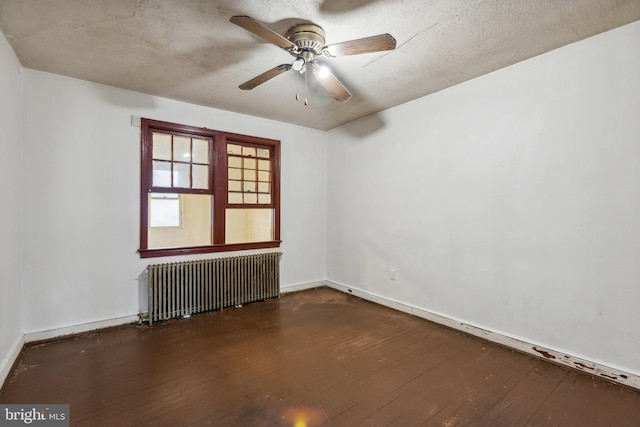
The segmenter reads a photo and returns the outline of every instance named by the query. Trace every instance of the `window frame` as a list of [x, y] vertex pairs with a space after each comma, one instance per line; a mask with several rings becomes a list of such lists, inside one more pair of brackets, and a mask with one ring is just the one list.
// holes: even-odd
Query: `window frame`
[[[280, 247], [280, 140], [270, 139], [197, 127], [143, 118], [141, 118], [141, 170], [140, 193], [140, 245], [138, 251], [141, 258], [197, 254]], [[212, 194], [212, 201], [211, 211], [213, 216], [212, 225], [212, 245], [183, 247], [159, 248], [148, 249], [148, 234], [149, 216], [148, 193], [163, 193], [181, 193]], [[200, 190], [181, 188], [160, 188], [152, 186], [153, 131], [155, 131], [211, 140], [209, 178], [211, 187], [207, 190]], [[269, 148], [271, 155], [272, 173], [271, 204], [241, 205], [228, 203], [228, 186], [227, 143], [232, 144]], [[270, 208], [274, 210], [274, 239], [270, 241], [225, 244], [226, 208], [240, 208], [244, 209], [259, 208]]]

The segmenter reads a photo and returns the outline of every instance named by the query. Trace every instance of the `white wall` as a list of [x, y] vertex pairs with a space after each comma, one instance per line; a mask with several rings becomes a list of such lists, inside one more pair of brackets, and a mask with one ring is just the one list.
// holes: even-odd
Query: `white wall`
[[[412, 305], [511, 336], [640, 372], [640, 77], [640, 22], [636, 22], [331, 131], [329, 136], [328, 195], [328, 278], [336, 283]], [[397, 269], [397, 280], [390, 280], [389, 269]]]
[[[288, 286], [326, 279], [326, 133], [286, 124], [150, 96], [32, 70], [25, 70], [24, 117], [24, 249], [24, 296], [23, 329], [27, 333], [135, 315], [138, 311], [138, 277], [149, 263], [176, 261], [181, 257], [140, 259], [136, 251], [139, 245], [139, 217], [140, 153], [139, 128], [131, 126], [131, 115], [282, 140], [282, 265], [282, 286]], [[213, 256], [230, 256], [225, 253]]]
[[2, 33], [0, 31], [0, 153], [0, 180], [3, 184], [2, 197], [0, 204], [0, 386], [10, 368], [22, 338], [21, 320], [22, 276], [21, 266], [22, 260], [22, 199], [21, 194], [22, 160], [22, 68]]
[[[282, 285], [286, 287], [328, 279], [496, 331], [588, 358], [640, 371], [640, 323], [637, 319], [640, 284], [640, 51], [640, 23], [637, 22], [326, 133], [267, 120], [168, 100], [21, 68], [3, 37], [0, 41], [0, 135], [3, 182], [19, 183], [6, 189], [0, 217], [0, 358], [11, 361], [22, 332], [30, 333], [135, 315], [138, 310], [138, 277], [148, 263], [177, 259], [141, 259], [137, 256], [139, 212], [139, 129], [129, 124], [132, 115], [282, 140]], [[389, 280], [389, 269], [397, 270], [397, 280]]]

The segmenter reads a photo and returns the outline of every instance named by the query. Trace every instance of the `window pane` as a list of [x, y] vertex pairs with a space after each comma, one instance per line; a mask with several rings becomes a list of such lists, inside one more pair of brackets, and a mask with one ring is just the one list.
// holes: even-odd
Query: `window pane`
[[149, 227], [180, 227], [180, 200], [177, 194], [149, 194]]
[[173, 186], [183, 188], [190, 188], [190, 164], [174, 163], [174, 181]]
[[256, 204], [257, 202], [257, 193], [244, 193], [244, 203], [247, 204]]
[[241, 155], [242, 153], [242, 147], [238, 145], [231, 144], [227, 144], [227, 153], [230, 154]]
[[258, 163], [258, 169], [261, 170], [266, 171], [270, 171], [271, 169], [271, 161], [269, 160], [259, 160]]
[[258, 148], [257, 151], [257, 156], [263, 158], [269, 158], [269, 150], [267, 149]]
[[208, 166], [193, 164], [192, 167], [193, 179], [193, 183], [192, 188], [197, 189], [209, 189], [209, 168]]
[[258, 180], [261, 181], [266, 182], [270, 182], [271, 178], [271, 176], [270, 172], [262, 171], [258, 171]]
[[243, 181], [243, 188], [244, 192], [251, 192], [255, 193], [257, 190], [255, 181]]
[[228, 165], [229, 167], [240, 168], [242, 167], [242, 158], [240, 157], [234, 157], [230, 156], [228, 159]]
[[226, 209], [225, 239], [227, 244], [236, 243], [240, 243], [270, 241], [274, 239], [274, 230], [273, 209]]
[[177, 136], [173, 136], [173, 161], [191, 162], [191, 157], [190, 138]]
[[[211, 215], [212, 195], [187, 194], [179, 194], [182, 206], [181, 217], [181, 223], [179, 227], [167, 227], [163, 228], [153, 227], [148, 227], [148, 248], [153, 249], [159, 248], [180, 247], [203, 246], [212, 244], [212, 232]], [[153, 204], [149, 203], [149, 214], [151, 219], [155, 214]]]
[[243, 202], [243, 194], [241, 193], [228, 193], [228, 203], [231, 204], [242, 204]]
[[256, 172], [255, 170], [249, 170], [245, 169], [244, 172], [244, 179], [247, 180], [253, 180], [255, 181], [257, 177]]
[[242, 155], [246, 156], [250, 156], [255, 157], [256, 155], [256, 148], [252, 147], [250, 147], [242, 146]]
[[244, 168], [249, 169], [256, 169], [256, 159], [245, 158], [244, 161]]
[[228, 184], [228, 191], [233, 192], [242, 192], [242, 182], [240, 181], [229, 181]]
[[258, 184], [258, 192], [261, 193], [270, 193], [270, 183], [260, 182]]
[[192, 140], [192, 160], [194, 163], [209, 164], [209, 140], [206, 140], [194, 138]]
[[171, 139], [172, 135], [168, 134], [158, 133], [154, 132], [152, 138], [153, 136], [153, 144], [152, 155], [153, 159], [166, 160], [171, 160]]
[[258, 203], [261, 204], [270, 204], [271, 202], [271, 195], [269, 194], [258, 194]]
[[229, 168], [228, 171], [228, 179], [237, 180], [241, 180], [242, 178], [242, 171], [241, 169]]
[[154, 161], [152, 166], [153, 170], [152, 177], [152, 186], [157, 187], [162, 187], [171, 188], [171, 162]]

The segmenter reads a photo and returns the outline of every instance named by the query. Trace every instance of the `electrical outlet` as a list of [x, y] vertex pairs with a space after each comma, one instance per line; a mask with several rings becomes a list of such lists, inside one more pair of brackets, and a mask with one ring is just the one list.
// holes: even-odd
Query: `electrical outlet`
[[389, 279], [392, 281], [397, 281], [397, 270], [393, 269], [389, 269]]

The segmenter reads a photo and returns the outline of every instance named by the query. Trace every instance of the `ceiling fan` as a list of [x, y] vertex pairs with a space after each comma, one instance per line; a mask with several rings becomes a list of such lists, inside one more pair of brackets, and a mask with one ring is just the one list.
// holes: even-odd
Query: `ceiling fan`
[[310, 68], [318, 81], [333, 98], [340, 102], [347, 101], [352, 96], [348, 89], [333, 75], [329, 69], [318, 62], [317, 57], [322, 56], [329, 58], [351, 55], [392, 50], [396, 48], [396, 41], [390, 34], [383, 34], [329, 45], [325, 45], [325, 33], [322, 27], [311, 23], [304, 23], [293, 26], [283, 36], [266, 27], [248, 16], [233, 16], [229, 21], [233, 23], [290, 53], [295, 59], [292, 64], [281, 64], [240, 85], [239, 88], [243, 90], [250, 90], [283, 73], [292, 69], [300, 73], [304, 73]]

